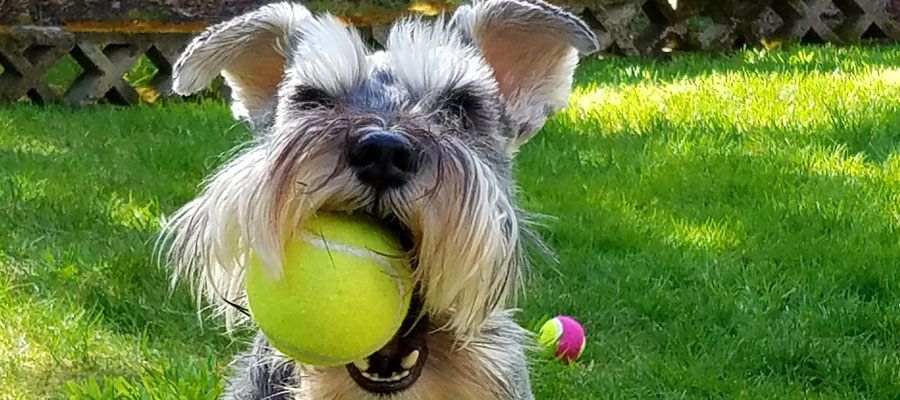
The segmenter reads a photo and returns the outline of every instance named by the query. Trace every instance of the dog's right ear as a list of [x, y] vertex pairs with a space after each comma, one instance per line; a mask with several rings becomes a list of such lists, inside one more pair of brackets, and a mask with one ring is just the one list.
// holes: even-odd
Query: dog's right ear
[[236, 118], [253, 120], [274, 109], [277, 86], [283, 77], [285, 66], [289, 61], [292, 48], [292, 36], [301, 21], [312, 16], [307, 9], [297, 4], [285, 2], [269, 5], [209, 28], [189, 44], [174, 66], [174, 91], [180, 94], [187, 95], [205, 88], [220, 72], [232, 90], [232, 109]]
[[510, 154], [537, 133], [549, 117], [567, 105], [579, 53], [585, 55], [595, 52], [599, 47], [595, 33], [581, 20], [567, 11], [540, 0], [480, 0], [457, 8], [449, 24], [476, 46], [492, 72], [498, 87], [505, 116], [510, 126], [511, 140], [505, 145]]

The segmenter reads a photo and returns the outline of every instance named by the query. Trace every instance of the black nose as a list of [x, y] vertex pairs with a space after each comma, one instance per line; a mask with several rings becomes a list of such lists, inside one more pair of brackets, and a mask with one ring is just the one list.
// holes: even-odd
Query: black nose
[[355, 169], [357, 176], [362, 182], [379, 189], [383, 189], [401, 186], [411, 179], [417, 168], [411, 143], [404, 137], [394, 133], [378, 131], [365, 134], [355, 143], [351, 147], [349, 153], [350, 165]]

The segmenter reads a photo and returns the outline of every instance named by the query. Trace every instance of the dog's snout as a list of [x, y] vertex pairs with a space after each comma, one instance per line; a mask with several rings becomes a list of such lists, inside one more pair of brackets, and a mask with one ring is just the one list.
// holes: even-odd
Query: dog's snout
[[409, 140], [398, 134], [390, 132], [378, 131], [367, 133], [350, 146], [349, 153], [350, 164], [355, 170], [359, 179], [363, 182], [378, 189], [383, 189], [401, 186], [407, 182], [415, 173], [417, 168], [413, 147]]

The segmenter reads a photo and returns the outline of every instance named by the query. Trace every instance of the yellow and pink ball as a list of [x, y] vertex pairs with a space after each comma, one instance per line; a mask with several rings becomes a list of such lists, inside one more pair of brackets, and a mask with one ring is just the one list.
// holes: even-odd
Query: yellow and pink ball
[[540, 329], [538, 337], [538, 341], [545, 349], [545, 355], [554, 357], [567, 364], [576, 360], [583, 352], [586, 343], [584, 330], [580, 323], [571, 317], [561, 315], [547, 321]]

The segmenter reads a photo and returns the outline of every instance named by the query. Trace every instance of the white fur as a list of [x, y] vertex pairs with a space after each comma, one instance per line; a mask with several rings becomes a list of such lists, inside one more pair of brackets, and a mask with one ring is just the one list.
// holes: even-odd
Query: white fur
[[173, 280], [187, 279], [192, 282], [197, 282], [198, 300], [205, 297], [216, 304], [223, 305], [218, 311], [225, 311], [226, 323], [230, 328], [240, 315], [224, 305], [223, 299], [243, 305], [243, 269], [248, 259], [251, 243], [247, 238], [252, 238], [253, 221], [259, 221], [258, 210], [250, 206], [258, 196], [256, 188], [241, 183], [261, 180], [265, 173], [265, 152], [263, 148], [257, 147], [241, 154], [210, 179], [202, 193], [183, 207], [162, 226], [169, 243], [169, 258], [175, 266]]
[[597, 45], [595, 35], [573, 16], [554, 6], [545, 3], [510, 0], [495, 0], [478, 2], [460, 7], [450, 23], [476, 43], [493, 72], [505, 105], [505, 113], [516, 129], [506, 147], [510, 153], [514, 152], [525, 142], [535, 135], [549, 116], [566, 106], [579, 51], [585, 53], [596, 51]]
[[325, 16], [320, 18], [315, 18], [300, 26], [297, 33], [302, 38], [294, 49], [294, 58], [288, 69], [292, 83], [299, 83], [313, 85], [337, 96], [347, 95], [348, 91], [356, 87], [367, 78], [369, 71], [366, 51], [357, 31], [344, 26], [335, 17]]
[[[238, 155], [207, 182], [203, 191], [164, 224], [163, 231], [169, 246], [169, 258], [176, 267], [173, 279], [189, 278], [200, 283], [196, 291], [219, 305], [218, 311], [224, 314], [229, 327], [244, 319], [230, 303], [246, 306], [243, 285], [243, 275], [251, 252], [256, 254], [269, 276], [280, 277], [284, 239], [327, 202], [334, 208], [355, 189], [350, 185], [349, 171], [316, 191], [306, 191], [307, 186], [319, 186], [331, 172], [326, 166], [337, 162], [332, 152], [314, 158], [311, 153], [302, 153], [293, 161], [301, 167], [293, 173], [287, 189], [277, 186], [272, 181], [272, 166], [278, 154], [289, 150], [291, 134], [264, 137], [252, 148]], [[279, 200], [278, 193], [283, 189], [289, 192], [289, 197]], [[285, 126], [285, 132], [294, 132], [293, 126]]]
[[507, 305], [513, 294], [518, 280], [519, 261], [517, 257], [519, 228], [514, 208], [504, 190], [505, 185], [491, 168], [454, 139], [449, 139], [445, 146], [456, 148], [460, 156], [446, 159], [446, 175], [434, 195], [423, 197], [423, 201], [405, 207], [399, 202], [397, 209], [405, 211], [408, 207], [413, 214], [404, 213], [406, 224], [412, 229], [417, 245], [415, 253], [419, 267], [415, 272], [417, 278], [424, 285], [426, 310], [437, 315], [446, 315], [447, 327], [456, 331], [463, 337], [472, 337], [477, 335], [488, 314]]
[[[232, 109], [237, 119], [251, 119], [266, 111], [274, 97], [276, 83], [281, 80], [285, 61], [291, 58], [291, 35], [303, 21], [311, 17], [309, 11], [301, 5], [284, 2], [265, 6], [255, 11], [214, 26], [192, 41], [176, 63], [173, 87], [176, 93], [188, 94], [200, 91], [221, 72], [232, 89]], [[250, 71], [255, 71], [256, 76], [246, 75]]]
[[545, 123], [549, 116], [568, 105], [568, 98], [573, 80], [573, 74], [578, 62], [578, 52], [574, 49], [569, 49], [556, 68], [546, 72], [546, 75], [539, 78], [534, 85], [520, 88], [515, 96], [509, 96], [506, 103], [506, 112], [518, 121], [527, 121], [528, 129], [518, 136], [510, 143], [508, 148], [512, 151], [516, 150], [523, 144], [532, 138]]
[[409, 19], [398, 23], [390, 30], [386, 45], [388, 61], [394, 73], [412, 95], [419, 98], [444, 94], [449, 90], [462, 88], [468, 85], [475, 85], [479, 87], [496, 85], [491, 78], [491, 70], [473, 47], [464, 43], [462, 36], [453, 31], [440, 19], [435, 22], [428, 22], [418, 19]]

